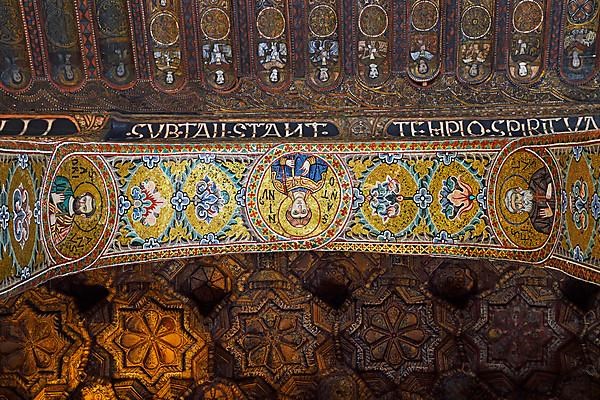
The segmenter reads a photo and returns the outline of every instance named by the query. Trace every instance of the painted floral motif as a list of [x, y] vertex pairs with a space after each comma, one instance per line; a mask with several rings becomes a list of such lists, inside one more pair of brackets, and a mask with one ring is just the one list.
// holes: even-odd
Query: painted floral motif
[[387, 230], [386, 230], [377, 236], [377, 240], [384, 242], [394, 242], [396, 241], [396, 237], [395, 236], [391, 231]]
[[54, 326], [54, 317], [47, 316], [39, 318], [23, 318], [13, 325], [13, 329], [7, 330], [8, 336], [0, 338], [0, 368], [8, 372], [18, 372], [26, 376], [32, 376], [42, 370], [50, 369], [55, 366], [56, 359], [59, 359], [58, 354], [67, 344], [59, 335]]
[[203, 236], [200, 240], [200, 244], [204, 245], [208, 245], [219, 244], [219, 241], [214, 233], [211, 232]]
[[400, 194], [401, 188], [399, 182], [388, 175], [384, 182], [376, 182], [374, 187], [371, 189], [367, 199], [371, 208], [373, 215], [379, 215], [382, 219], [383, 223], [385, 223], [391, 218], [397, 217], [400, 212], [400, 204], [405, 198]]
[[210, 164], [214, 162], [216, 158], [215, 154], [209, 153], [201, 153], [199, 154], [198, 155], [198, 159], [201, 163]]
[[300, 364], [303, 360], [303, 345], [306, 338], [301, 334], [302, 330], [298, 326], [298, 320], [292, 315], [276, 311], [271, 307], [264, 312], [245, 321], [244, 335], [240, 339], [240, 344], [247, 354], [249, 367], [266, 367], [271, 373], [276, 374], [288, 364]]
[[433, 243], [440, 244], [454, 244], [454, 240], [451, 235], [449, 235], [447, 231], [443, 230], [442, 229], [433, 239]]
[[33, 214], [29, 204], [29, 194], [25, 188], [20, 184], [18, 188], [13, 193], [13, 231], [15, 239], [20, 245], [22, 249], [29, 238], [29, 231], [31, 220]]
[[446, 166], [449, 166], [456, 158], [456, 153], [448, 152], [437, 152], [436, 155], [439, 160]]
[[457, 178], [453, 176], [443, 181], [442, 188], [440, 192], [440, 202], [443, 212], [448, 219], [453, 220], [472, 209], [475, 203], [476, 198], [470, 185], [462, 181], [460, 174]]
[[7, 230], [8, 226], [10, 219], [10, 215], [8, 211], [8, 207], [6, 205], [2, 205], [1, 207], [0, 205], [0, 228], [1, 226], [2, 230]]
[[577, 162], [581, 159], [581, 155], [582, 156], [584, 151], [584, 147], [582, 146], [574, 146], [572, 149], [574, 157]]
[[157, 223], [157, 218], [160, 214], [161, 209], [165, 206], [166, 201], [157, 189], [155, 183], [150, 180], [145, 180], [138, 186], [134, 186], [131, 192], [131, 195], [133, 199], [133, 212], [132, 217], [134, 221], [139, 222], [146, 226], [153, 226]]
[[365, 196], [361, 192], [360, 188], [354, 186], [353, 191], [353, 195], [352, 210], [358, 210], [363, 204], [365, 200]]
[[186, 193], [180, 190], [179, 190], [177, 191], [176, 191], [171, 199], [171, 201], [172, 207], [176, 210], [174, 211], [180, 212], [184, 211], [190, 203], [190, 199]]
[[196, 184], [196, 192], [192, 200], [195, 207], [195, 213], [198, 219], [207, 223], [210, 223], [219, 213], [229, 201], [229, 195], [226, 191], [222, 191], [208, 176]]
[[600, 218], [600, 198], [597, 193], [594, 193], [592, 200], [591, 207], [593, 217], [597, 220]]
[[131, 208], [131, 202], [125, 196], [121, 195], [118, 198], [118, 212], [120, 216], [125, 215], [130, 208]]
[[156, 238], [151, 237], [147, 239], [146, 239], [143, 244], [143, 249], [153, 249], [158, 248], [160, 247], [160, 243], [158, 242]]
[[402, 364], [404, 360], [415, 360], [419, 355], [419, 347], [425, 340], [425, 334], [419, 325], [417, 315], [411, 312], [402, 310], [396, 306], [393, 305], [384, 310], [378, 311], [369, 316], [369, 326], [364, 333], [364, 339], [369, 345], [372, 358], [378, 361], [385, 361], [394, 367]]
[[128, 367], [139, 366], [151, 371], [172, 366], [177, 366], [180, 358], [181, 348], [185, 346], [185, 339], [179, 330], [178, 324], [173, 317], [166, 315], [161, 315], [153, 309], [141, 315], [135, 314], [126, 319], [123, 332], [117, 340], [118, 345], [125, 351], [125, 362]]
[[142, 155], [142, 160], [145, 165], [148, 169], [152, 169], [159, 164], [160, 160], [159, 156], [155, 155], [144, 155], [143, 157]]
[[39, 200], [37, 200], [34, 205], [34, 209], [33, 213], [34, 217], [34, 220], [37, 225], [41, 225], [42, 216], [41, 209], [41, 204]]
[[236, 203], [237, 205], [241, 207], [245, 207], [246, 203], [245, 199], [246, 193], [246, 189], [244, 188], [240, 188], [237, 192], [235, 197]]
[[17, 157], [17, 165], [22, 169], [26, 169], [29, 165], [29, 158], [27, 154], [19, 154]]
[[572, 251], [572, 256], [574, 260], [580, 262], [584, 262], [585, 258], [585, 257], [584, 253], [579, 245], [576, 245], [574, 249]]
[[387, 164], [393, 164], [399, 162], [402, 158], [402, 154], [400, 153], [383, 153], [378, 155], [379, 159], [386, 163]]
[[587, 208], [588, 198], [588, 188], [586, 183], [579, 179], [573, 184], [571, 193], [570, 204], [570, 210], [572, 213], [572, 219], [577, 229], [584, 231], [587, 229], [589, 222], [589, 217]]
[[413, 197], [413, 201], [423, 210], [427, 209], [431, 204], [433, 202], [433, 198], [431, 194], [426, 187], [421, 187]]

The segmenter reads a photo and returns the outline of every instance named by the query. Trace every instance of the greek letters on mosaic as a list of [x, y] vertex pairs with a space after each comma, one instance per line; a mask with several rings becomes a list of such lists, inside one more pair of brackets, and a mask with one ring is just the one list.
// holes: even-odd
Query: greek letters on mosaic
[[135, 57], [131, 39], [131, 25], [129, 19], [127, 0], [97, 0], [95, 4], [96, 25], [98, 46], [101, 57], [101, 64], [102, 76], [108, 84], [117, 88], [125, 88], [130, 86], [135, 83], [136, 73], [136, 69], [134, 61]]
[[309, 0], [306, 2], [308, 10], [308, 64], [307, 73], [308, 82], [316, 88], [332, 88], [340, 81], [341, 77], [342, 54], [341, 41], [341, 28], [338, 15], [340, 15], [340, 1], [332, 0]]
[[[316, 249], [493, 258], [538, 263], [551, 259], [567, 262], [577, 271], [598, 270], [600, 257], [596, 228], [600, 216], [599, 157], [598, 132], [572, 136], [562, 135], [517, 139], [486, 139], [466, 141], [377, 143], [367, 144], [295, 144], [151, 145], [94, 144], [94, 149], [76, 143], [60, 145], [47, 170], [39, 206], [42, 167], [32, 167], [32, 161], [5, 151], [8, 166], [2, 193], [2, 226], [4, 250], [15, 254], [2, 266], [6, 279], [1, 291], [11, 290], [24, 267], [37, 272], [31, 261], [38, 249], [49, 256], [48, 265], [74, 268], [113, 265], [149, 259], [185, 257], [231, 252], [305, 250]], [[43, 221], [43, 235], [36, 237], [32, 221]], [[40, 271], [31, 279], [48, 279]]]
[[181, 7], [180, 0], [146, 0], [147, 14], [148, 38], [151, 56], [151, 67], [154, 83], [161, 91], [173, 91], [179, 89], [185, 84], [187, 77], [186, 67], [181, 24]]
[[596, 69], [598, 54], [598, 45], [597, 36], [600, 25], [600, 13], [598, 12], [599, 4], [597, 0], [567, 0], [564, 13], [565, 15], [563, 29], [561, 65], [561, 75], [569, 81], [578, 82], [589, 80], [593, 75]]
[[231, 0], [214, 1], [205, 0], [198, 2], [200, 20], [200, 30], [202, 53], [202, 68], [205, 82], [209, 84], [212, 88], [219, 90], [227, 90], [232, 88], [237, 82], [237, 72], [236, 57], [234, 57], [235, 48], [234, 50], [235, 43], [232, 22], [232, 5]]
[[547, 0], [513, 0], [510, 4], [509, 33], [509, 54], [508, 63], [509, 75], [515, 82], [522, 83], [531, 83], [537, 80], [542, 74], [545, 60], [545, 45], [544, 38], [548, 35], [546, 27]]
[[288, 0], [255, 0], [248, 2], [253, 23], [252, 35], [255, 72], [259, 80], [259, 84], [266, 89], [283, 89], [289, 85], [292, 75], [292, 54], [289, 23]]
[[15, 0], [2, 0], [0, 3], [0, 20], [3, 21], [0, 27], [0, 81], [3, 88], [10, 90], [21, 90], [27, 87], [31, 81], [31, 76], [30, 61], [27, 46], [26, 33], [23, 26], [22, 8], [21, 3]]
[[74, 3], [70, 0], [40, 0], [41, 4], [41, 12], [46, 40], [47, 62], [49, 67], [50, 77], [52, 81], [63, 89], [70, 90], [75, 90], [83, 83], [85, 76], [82, 60], [79, 36], [79, 31], [75, 13]]
[[359, 75], [363, 82], [370, 86], [379, 86], [388, 79], [391, 71], [390, 60], [392, 49], [392, 3], [388, 0], [359, 0], [357, 6], [358, 11], [357, 30], [357, 57]]
[[441, 4], [440, 0], [408, 0], [409, 29], [408, 32], [409, 52], [409, 56], [407, 72], [410, 78], [423, 85], [427, 85], [432, 80], [439, 74], [441, 66], [442, 33], [441, 10]]
[[460, 20], [459, 39], [457, 57], [457, 76], [463, 81], [470, 83], [479, 83], [485, 80], [491, 75], [493, 68], [494, 42], [495, 11], [495, 2], [488, 0], [465, 0], [461, 2], [460, 13]]

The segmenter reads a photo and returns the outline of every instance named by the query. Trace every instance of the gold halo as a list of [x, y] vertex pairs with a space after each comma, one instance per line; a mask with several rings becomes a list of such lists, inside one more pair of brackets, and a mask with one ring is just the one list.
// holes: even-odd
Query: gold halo
[[93, 215], [89, 217], [87, 217], [80, 215], [75, 215], [73, 222], [81, 231], [86, 232], [93, 231], [101, 221], [103, 214], [103, 199], [100, 191], [94, 184], [87, 182], [83, 182], [76, 187], [74, 191], [74, 197], [78, 197], [87, 192], [90, 192], [95, 201], [95, 211]]
[[286, 212], [292, 204], [292, 200], [290, 197], [286, 197], [282, 202], [279, 208], [278, 213], [279, 224], [284, 233], [291, 238], [304, 238], [309, 237], [318, 229], [321, 214], [320, 207], [318, 202], [313, 195], [307, 192], [305, 199], [307, 206], [311, 211], [311, 217], [307, 225], [300, 227], [295, 227], [290, 224], [286, 217]]
[[499, 207], [501, 211], [503, 219], [510, 225], [517, 226], [521, 225], [529, 220], [529, 213], [511, 213], [507, 208], [505, 202], [505, 197], [508, 190], [518, 187], [526, 189], [530, 186], [527, 179], [520, 175], [515, 174], [506, 178], [501, 187], [496, 200], [497, 207]]

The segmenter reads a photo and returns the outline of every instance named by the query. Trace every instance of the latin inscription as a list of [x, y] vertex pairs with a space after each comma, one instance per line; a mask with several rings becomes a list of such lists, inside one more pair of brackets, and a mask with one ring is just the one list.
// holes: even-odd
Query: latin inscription
[[134, 123], [121, 121], [116, 119], [112, 121], [110, 130], [105, 137], [108, 141], [154, 139], [175, 139], [194, 140], [228, 138], [254, 139], [263, 138], [309, 138], [332, 137], [339, 135], [339, 130], [334, 124], [326, 122], [190, 122], [168, 123]]
[[515, 137], [524, 137], [550, 134], [583, 132], [600, 129], [600, 116], [578, 116], [576, 117], [551, 118], [508, 119], [488, 120], [456, 120], [434, 121], [392, 121], [387, 128], [387, 135], [399, 137]]

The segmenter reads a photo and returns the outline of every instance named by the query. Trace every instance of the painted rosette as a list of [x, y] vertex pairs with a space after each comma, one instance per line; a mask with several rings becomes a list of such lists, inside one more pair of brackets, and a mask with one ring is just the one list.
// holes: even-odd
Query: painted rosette
[[292, 145], [282, 145], [271, 150], [259, 161], [249, 176], [246, 194], [246, 212], [259, 237], [268, 243], [280, 245], [282, 250], [288, 250], [296, 248], [318, 248], [335, 239], [345, 224], [349, 214], [352, 197], [350, 178], [340, 159], [335, 154], [319, 152], [295, 152]]
[[358, 69], [359, 76], [364, 83], [370, 86], [380, 86], [389, 78], [391, 71], [391, 61], [393, 45], [392, 30], [392, 10], [393, 6], [391, 0], [359, 0], [357, 6], [356, 49]]

